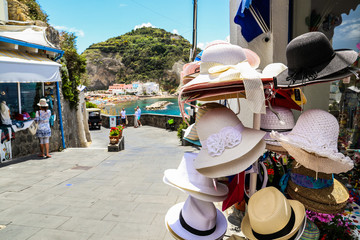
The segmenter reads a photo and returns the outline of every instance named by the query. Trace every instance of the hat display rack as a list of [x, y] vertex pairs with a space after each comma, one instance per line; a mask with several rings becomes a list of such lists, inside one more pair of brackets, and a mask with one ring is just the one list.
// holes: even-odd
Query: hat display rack
[[[255, 135], [266, 130], [278, 130], [278, 135], [270, 134], [272, 141], [267, 133], [267, 149], [280, 153], [293, 153], [292, 149], [283, 147], [287, 144], [283, 144], [286, 134], [294, 132], [294, 120], [290, 118], [289, 111], [283, 111], [282, 107], [286, 109], [302, 110], [302, 106], [306, 103], [306, 98], [299, 88], [307, 85], [338, 80], [354, 74], [359, 69], [354, 69], [349, 66], [356, 60], [357, 52], [350, 50], [334, 50], [324, 34], [317, 32], [309, 32], [294, 39], [288, 44], [286, 52], [288, 67], [282, 64], [275, 63], [267, 65], [261, 73], [256, 70], [260, 60], [254, 52], [249, 51], [245, 52], [241, 47], [222, 41], [211, 42], [203, 52], [201, 62], [184, 66], [185, 73], [182, 74], [183, 84], [179, 91], [178, 100], [180, 111], [184, 120], [189, 117], [185, 111], [184, 106], [196, 100], [209, 101], [227, 100], [233, 98], [245, 98], [250, 109], [253, 113], [253, 130]], [[222, 172], [218, 172], [217, 167], [208, 156], [204, 155], [205, 149], [210, 152], [208, 143], [211, 136], [215, 134], [201, 133], [211, 119], [211, 115], [216, 115], [220, 118], [227, 114], [227, 107], [219, 108], [194, 106], [200, 109], [200, 119], [198, 115], [194, 124], [190, 126], [184, 137], [191, 139], [192, 143], [196, 142], [198, 146], [202, 146], [200, 153], [193, 159], [194, 171], [211, 179], [228, 176], [247, 169], [238, 168], [230, 169], [235, 166], [231, 158], [221, 163]], [[169, 181], [170, 176], [169, 171], [165, 175], [164, 180], [167, 184], [172, 185], [189, 194], [188, 200], [182, 206], [189, 205], [197, 199], [201, 201], [218, 201], [225, 196], [204, 196], [201, 192], [174, 185], [175, 180]], [[270, 191], [269, 187], [256, 191], [258, 174], [255, 170], [249, 177], [249, 199], [256, 193]], [[265, 112], [271, 118], [277, 118], [279, 123], [286, 118], [283, 128], [270, 125], [266, 127], [261, 126]], [[332, 159], [334, 167], [342, 164], [344, 172], [350, 168], [351, 163], [344, 165], [344, 161], [349, 161], [333, 150], [335, 155]], [[304, 220], [297, 221], [297, 229], [296, 238], [298, 240], [306, 226], [311, 226]], [[265, 141], [261, 141], [249, 147], [257, 153], [265, 151]], [[343, 200], [339, 203], [334, 204], [334, 208], [343, 209]], [[174, 238], [179, 239], [171, 228], [167, 224], [167, 228]], [[256, 163], [261, 154], [256, 159], [248, 162], [249, 166]], [[249, 153], [242, 153], [245, 159], [249, 158]], [[308, 204], [312, 204], [317, 199], [309, 199]], [[303, 214], [302, 205], [296, 208]], [[219, 184], [214, 179], [213, 183], [215, 188]], [[196, 239], [211, 239], [206, 237], [193, 238]], [[313, 54], [316, 50], [322, 54]], [[244, 129], [242, 125], [240, 133], [243, 133]], [[345, 189], [336, 182], [340, 189]], [[318, 177], [316, 168], [315, 180]], [[221, 136], [221, 131], [215, 136]], [[232, 125], [239, 126], [233, 121]], [[326, 174], [334, 173], [329, 170]], [[254, 230], [247, 233], [252, 235]], [[213, 129], [211, 123], [208, 128]], [[302, 69], [308, 69], [305, 73]], [[326, 154], [324, 158], [330, 157]], [[224, 149], [228, 149], [225, 144]]]

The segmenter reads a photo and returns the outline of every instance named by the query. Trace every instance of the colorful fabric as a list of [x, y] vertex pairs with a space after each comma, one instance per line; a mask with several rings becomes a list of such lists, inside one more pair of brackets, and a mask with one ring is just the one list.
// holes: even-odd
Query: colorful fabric
[[39, 137], [50, 137], [51, 135], [51, 130], [49, 121], [51, 116], [51, 111], [49, 110], [45, 111], [41, 110], [36, 112], [36, 121], [38, 121], [38, 129], [36, 133], [36, 136]]
[[332, 179], [324, 179], [318, 178], [316, 179], [309, 176], [299, 174], [290, 172], [291, 181], [300, 186], [313, 189], [320, 189], [330, 187], [334, 185], [333, 176]]

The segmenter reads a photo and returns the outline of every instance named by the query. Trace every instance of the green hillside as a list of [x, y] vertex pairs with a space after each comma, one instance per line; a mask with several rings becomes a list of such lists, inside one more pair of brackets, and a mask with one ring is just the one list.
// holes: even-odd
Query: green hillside
[[[109, 39], [103, 42], [93, 44], [82, 53], [87, 59], [87, 64], [102, 65], [107, 65], [102, 61], [106, 58], [114, 58], [122, 64], [115, 72], [112, 68], [113, 74], [116, 74], [115, 83], [129, 83], [132, 81], [157, 81], [165, 90], [176, 88], [173, 77], [168, 70], [171, 70], [175, 62], [179, 61], [188, 62], [191, 45], [188, 41], [181, 36], [173, 34], [162, 29], [156, 28], [139, 28], [123, 35]], [[93, 80], [89, 74], [90, 82]]]

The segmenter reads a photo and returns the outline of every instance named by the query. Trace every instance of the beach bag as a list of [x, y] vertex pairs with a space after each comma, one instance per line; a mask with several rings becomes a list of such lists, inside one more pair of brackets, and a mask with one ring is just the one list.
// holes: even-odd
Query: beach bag
[[38, 127], [38, 123], [35, 121], [33, 121], [33, 122], [29, 127], [28, 129], [32, 135], [35, 135], [37, 131]]

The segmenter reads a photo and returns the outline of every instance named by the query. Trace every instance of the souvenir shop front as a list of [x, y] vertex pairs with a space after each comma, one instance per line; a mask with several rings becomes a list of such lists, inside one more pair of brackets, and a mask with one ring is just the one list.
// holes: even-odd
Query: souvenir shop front
[[[198, 146], [198, 150], [191, 152], [185, 152], [177, 168], [164, 170], [163, 182], [181, 191], [188, 196], [185, 202], [178, 203], [169, 209], [165, 216], [165, 228], [174, 239], [333, 239], [359, 239], [360, 227], [358, 178], [358, 163], [339, 147], [340, 124], [337, 118], [321, 108], [304, 109], [311, 104], [312, 97], [308, 97], [303, 90], [305, 86], [325, 87], [325, 91], [329, 91], [329, 82], [345, 79], [358, 74], [360, 70], [353, 66], [359, 55], [353, 50], [334, 50], [327, 36], [323, 32], [315, 31], [302, 34], [296, 37], [283, 47], [286, 65], [278, 62], [268, 64], [259, 70], [261, 57], [249, 49], [223, 41], [211, 42], [202, 53], [200, 61], [184, 65], [182, 76], [183, 85], [179, 93], [179, 106], [184, 120], [188, 122], [190, 112], [185, 111], [185, 105], [192, 105], [196, 110], [195, 121], [185, 130], [184, 139]], [[253, 122], [251, 127], [243, 123], [241, 116], [245, 112], [251, 115]], [[197, 106], [193, 105], [193, 101], [198, 101]], [[233, 105], [229, 104], [230, 98]]]
[[[49, 108], [52, 113], [50, 124], [53, 125], [56, 120], [57, 113], [54, 104], [58, 95], [59, 86], [57, 82], [61, 81], [59, 69], [62, 66], [49, 58], [57, 59], [62, 56], [63, 51], [57, 49], [45, 40], [45, 35], [44, 28], [34, 27], [21, 27], [24, 29], [19, 30], [19, 26], [1, 26], [0, 31], [0, 91], [1, 113], [1, 123], [0, 127], [1, 139], [1, 146], [0, 150], [2, 162], [11, 160], [13, 152], [25, 147], [32, 148], [38, 143], [33, 131], [35, 112], [39, 109], [38, 105], [40, 98], [46, 98]], [[16, 139], [20, 133], [22, 139]], [[14, 146], [15, 140], [18, 146]], [[23, 131], [28, 131], [24, 135]]]

